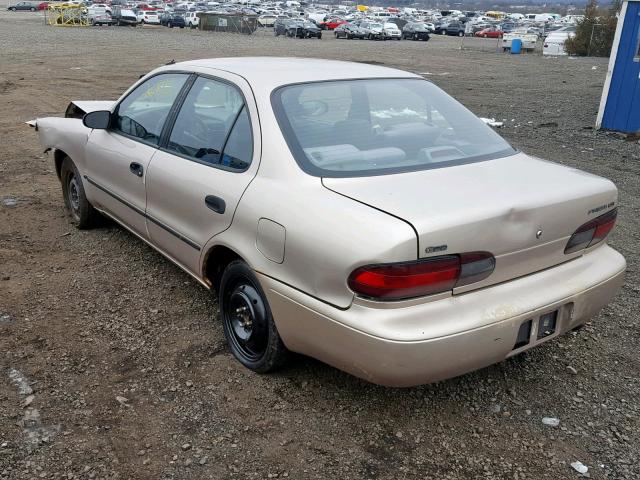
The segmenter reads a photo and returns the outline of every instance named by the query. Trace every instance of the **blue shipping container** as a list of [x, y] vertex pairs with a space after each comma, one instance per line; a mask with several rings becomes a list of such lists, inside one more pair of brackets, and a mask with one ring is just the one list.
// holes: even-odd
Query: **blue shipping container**
[[604, 89], [600, 105], [597, 124], [601, 128], [628, 133], [640, 132], [640, 0], [624, 0], [616, 32]]

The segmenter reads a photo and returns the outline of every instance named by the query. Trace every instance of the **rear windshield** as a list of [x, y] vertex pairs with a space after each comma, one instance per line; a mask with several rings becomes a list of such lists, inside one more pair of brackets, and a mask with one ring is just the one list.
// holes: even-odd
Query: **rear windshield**
[[273, 107], [286, 140], [296, 160], [303, 170], [313, 175], [327, 177], [366, 176], [436, 168], [498, 158], [514, 154], [515, 150], [487, 125], [459, 103], [430, 82], [422, 79], [367, 79], [310, 83], [286, 86], [275, 91], [272, 97]]

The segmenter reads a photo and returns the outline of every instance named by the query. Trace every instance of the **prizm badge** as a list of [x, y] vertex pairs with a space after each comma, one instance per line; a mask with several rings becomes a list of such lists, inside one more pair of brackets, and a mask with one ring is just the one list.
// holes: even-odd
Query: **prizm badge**
[[614, 206], [615, 204], [615, 202], [611, 202], [608, 204], [603, 205], [590, 209], [588, 212], [588, 214], [597, 213], [603, 210], [605, 210]]
[[426, 248], [425, 249], [425, 253], [429, 254], [430, 253], [445, 251], [447, 250], [448, 246], [446, 245], [440, 245], [438, 246], [430, 246]]

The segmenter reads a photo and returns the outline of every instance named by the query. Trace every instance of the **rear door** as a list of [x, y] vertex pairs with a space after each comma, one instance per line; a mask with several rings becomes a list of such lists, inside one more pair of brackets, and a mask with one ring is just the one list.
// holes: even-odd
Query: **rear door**
[[219, 77], [197, 77], [174, 119], [172, 128], [154, 158], [146, 178], [147, 190], [147, 226], [151, 241], [159, 248], [192, 273], [199, 275], [201, 250], [207, 241], [230, 226], [238, 202], [257, 171], [260, 148], [260, 140], [255, 103], [248, 85], [237, 76], [221, 72]]
[[86, 162], [87, 168], [85, 185], [90, 189], [89, 196], [94, 204], [124, 224], [140, 236], [147, 238], [145, 217], [146, 199], [146, 191], [145, 184], [147, 171], [152, 157], [157, 150], [165, 121], [175, 101], [190, 75], [182, 73], [168, 73], [153, 76], [132, 90], [115, 108], [111, 127], [106, 130], [92, 130], [86, 146]]

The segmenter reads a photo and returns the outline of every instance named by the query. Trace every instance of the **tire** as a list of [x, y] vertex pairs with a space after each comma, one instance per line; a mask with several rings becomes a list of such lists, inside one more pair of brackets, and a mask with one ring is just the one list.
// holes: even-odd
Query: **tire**
[[322, 35], [320, 32], [317, 37], [319, 41], [320, 40], [322, 39]]
[[31, 7], [30, 10], [31, 12], [35, 12], [37, 10], [33, 7]]
[[458, 37], [462, 37], [464, 36], [464, 32], [460, 31], [458, 33]]
[[167, 27], [172, 28], [173, 28], [173, 26], [171, 22], [168, 22], [167, 25]]
[[61, 168], [61, 178], [62, 188], [65, 206], [77, 228], [82, 229], [89, 229], [95, 225], [99, 214], [89, 202], [86, 197], [81, 177], [78, 170], [70, 158], [66, 157], [63, 161]]
[[17, 10], [13, 7], [9, 7], [8, 10], [11, 11], [15, 12]]
[[239, 259], [230, 263], [223, 272], [220, 284], [219, 295], [219, 308], [225, 336], [234, 357], [247, 368], [258, 373], [266, 373], [274, 370], [283, 365], [286, 360], [288, 352], [279, 335], [265, 295], [254, 273], [246, 263]]
[[488, 38], [487, 35], [488, 34], [483, 34], [483, 38]]

